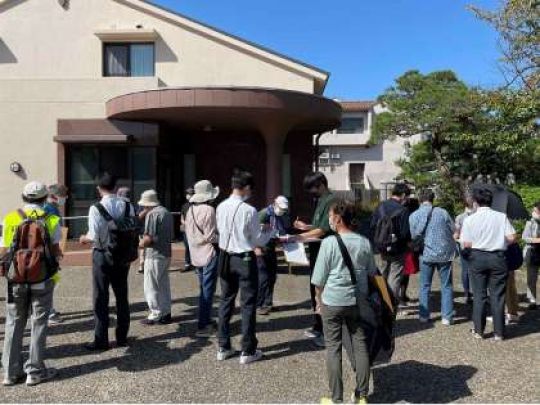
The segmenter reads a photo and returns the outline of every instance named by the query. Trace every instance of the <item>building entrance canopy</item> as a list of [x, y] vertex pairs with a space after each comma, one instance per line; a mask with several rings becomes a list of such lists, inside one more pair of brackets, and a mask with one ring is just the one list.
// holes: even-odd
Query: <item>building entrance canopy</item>
[[[336, 102], [321, 96], [293, 91], [259, 88], [238, 88], [168, 88], [127, 94], [109, 100], [106, 105], [107, 117], [112, 120], [133, 121], [162, 124], [192, 131], [203, 131], [207, 133], [226, 131], [248, 131], [260, 133], [266, 147], [266, 195], [268, 199], [282, 192], [282, 161], [283, 149], [286, 138], [297, 133], [319, 134], [333, 129], [340, 125], [342, 107]], [[304, 153], [311, 156], [311, 148]]]
[[123, 95], [109, 100], [106, 106], [108, 118], [125, 120], [163, 122], [193, 129], [207, 130], [216, 129], [243, 129], [256, 130], [264, 135], [269, 129], [278, 127], [281, 132], [306, 131], [321, 133], [332, 129], [339, 125], [341, 117], [341, 106], [332, 100], [316, 95], [284, 90], [256, 88], [167, 88]]

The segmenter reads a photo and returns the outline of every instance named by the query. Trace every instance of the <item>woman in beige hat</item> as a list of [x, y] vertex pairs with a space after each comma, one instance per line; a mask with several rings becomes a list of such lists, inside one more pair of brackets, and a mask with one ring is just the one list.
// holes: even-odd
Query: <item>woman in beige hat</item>
[[200, 286], [198, 330], [196, 334], [197, 337], [209, 337], [215, 334], [215, 325], [212, 321], [212, 305], [216, 287], [218, 258], [216, 246], [218, 241], [216, 218], [216, 210], [211, 204], [219, 194], [219, 187], [214, 187], [210, 181], [202, 180], [194, 185], [194, 194], [190, 200], [190, 206], [186, 214], [185, 223], [185, 228], [191, 256], [191, 264], [197, 268]]

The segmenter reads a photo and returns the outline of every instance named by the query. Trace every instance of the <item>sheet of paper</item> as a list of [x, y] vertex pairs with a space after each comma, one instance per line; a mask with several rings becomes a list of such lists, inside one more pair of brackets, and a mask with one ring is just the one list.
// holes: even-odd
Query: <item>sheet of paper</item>
[[305, 247], [304, 243], [295, 242], [295, 243], [283, 243], [283, 249], [285, 256], [287, 262], [296, 264], [305, 265], [309, 265], [309, 261], [306, 254]]

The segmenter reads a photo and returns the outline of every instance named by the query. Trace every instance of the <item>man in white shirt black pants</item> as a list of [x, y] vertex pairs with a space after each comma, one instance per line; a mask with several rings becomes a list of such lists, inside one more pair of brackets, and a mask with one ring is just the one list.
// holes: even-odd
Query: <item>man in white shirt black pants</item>
[[461, 241], [472, 273], [474, 295], [473, 312], [473, 320], [474, 326], [473, 335], [477, 338], [483, 338], [486, 321], [488, 298], [487, 292], [489, 289], [489, 298], [494, 325], [495, 339], [500, 340], [504, 339], [505, 320], [504, 316], [505, 300], [508, 272], [505, 256], [506, 246], [516, 241], [516, 233], [506, 215], [490, 208], [493, 200], [493, 193], [487, 188], [475, 188], [473, 192], [473, 199], [478, 208], [476, 212], [465, 219], [461, 233]]
[[[93, 243], [93, 292], [95, 327], [95, 334], [93, 343], [85, 345], [85, 348], [91, 351], [101, 351], [109, 349], [108, 329], [109, 325], [109, 286], [111, 286], [116, 298], [117, 317], [116, 338], [117, 347], [127, 346], [127, 336], [130, 324], [130, 312], [128, 298], [128, 279], [129, 265], [108, 265], [105, 255], [105, 249], [109, 241], [110, 232], [108, 223], [99, 212], [94, 204], [89, 210], [88, 227], [88, 234], [80, 236], [80, 243], [87, 244]], [[122, 217], [125, 213], [127, 201], [116, 196], [116, 178], [108, 173], [99, 177], [97, 189], [101, 197], [100, 203], [113, 219], [117, 219]], [[134, 215], [133, 207], [129, 206], [130, 216]]]
[[242, 337], [242, 351], [240, 359], [240, 364], [249, 364], [262, 358], [262, 352], [257, 350], [256, 325], [256, 313], [258, 286], [258, 272], [254, 250], [259, 246], [263, 245], [261, 239], [261, 228], [256, 209], [245, 202], [251, 195], [254, 183], [251, 174], [244, 172], [236, 172], [232, 178], [232, 195], [217, 207], [217, 225], [219, 234], [221, 299], [219, 311], [219, 347], [217, 357], [219, 361], [225, 360], [235, 355], [230, 339], [230, 321], [234, 311], [235, 299], [240, 289], [241, 295]]

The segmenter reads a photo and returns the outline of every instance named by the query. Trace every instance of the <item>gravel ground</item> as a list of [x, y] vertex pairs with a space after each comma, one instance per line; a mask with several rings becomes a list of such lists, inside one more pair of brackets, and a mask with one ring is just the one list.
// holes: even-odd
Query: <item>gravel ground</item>
[[[258, 338], [266, 360], [247, 366], [239, 366], [237, 358], [218, 363], [215, 359], [216, 349], [214, 340], [194, 339], [196, 327], [197, 281], [194, 273], [170, 272], [174, 299], [173, 325], [145, 327], [138, 322], [146, 316], [142, 287], [142, 276], [133, 271], [130, 276], [130, 295], [132, 306], [132, 346], [126, 349], [116, 348], [101, 354], [88, 354], [81, 346], [92, 337], [91, 287], [90, 270], [86, 268], [72, 268], [63, 270], [63, 278], [55, 294], [55, 307], [65, 316], [65, 323], [51, 328], [48, 340], [48, 366], [58, 368], [59, 375], [56, 380], [31, 388], [20, 386], [8, 388], [0, 387], [0, 402], [67, 402], [74, 403], [97, 402], [186, 402], [209, 403], [235, 402], [248, 403], [316, 403], [327, 392], [324, 353], [303, 337], [303, 330], [310, 326], [308, 278], [304, 269], [295, 269], [295, 275], [280, 274], [275, 300], [279, 310], [270, 317], [258, 317]], [[417, 307], [413, 304], [409, 314], [398, 317], [396, 351], [392, 363], [373, 370], [375, 390], [370, 398], [370, 402], [467, 402], [471, 403], [540, 402], [540, 311], [525, 312], [520, 323], [508, 329], [508, 339], [503, 342], [494, 342], [492, 338], [480, 342], [469, 335], [469, 309], [458, 292], [455, 300], [457, 312], [456, 324], [450, 328], [442, 326], [436, 312], [434, 324], [422, 325], [416, 320]], [[352, 375], [345, 363], [345, 388], [348, 393], [353, 390]], [[239, 347], [239, 317], [233, 319], [234, 340]], [[417, 297], [417, 276], [411, 280], [410, 296]], [[0, 339], [3, 339], [4, 307], [3, 302], [0, 311]], [[524, 292], [523, 274], [519, 272], [518, 283], [519, 291]], [[438, 309], [439, 293], [434, 287], [434, 306]], [[6, 291], [2, 282], [1, 291]]]

